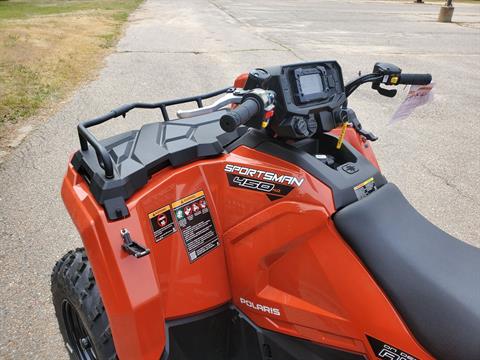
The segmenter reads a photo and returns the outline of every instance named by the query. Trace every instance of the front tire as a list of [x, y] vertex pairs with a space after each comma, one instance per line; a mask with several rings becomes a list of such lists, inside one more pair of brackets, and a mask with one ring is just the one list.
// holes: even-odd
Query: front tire
[[107, 316], [84, 248], [78, 248], [67, 253], [56, 263], [51, 276], [51, 284], [52, 298], [60, 330], [71, 359], [78, 360], [89, 360], [93, 359], [104, 360], [112, 360], [117, 358], [112, 336]]

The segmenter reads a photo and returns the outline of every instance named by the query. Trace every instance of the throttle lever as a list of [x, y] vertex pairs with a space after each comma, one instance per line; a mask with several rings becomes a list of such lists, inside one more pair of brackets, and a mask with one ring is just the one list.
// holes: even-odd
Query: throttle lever
[[373, 88], [377, 90], [378, 93], [384, 96], [392, 98], [397, 94], [397, 90], [395, 89], [390, 89], [382, 88], [381, 86], [377, 85], [376, 87], [372, 86]]

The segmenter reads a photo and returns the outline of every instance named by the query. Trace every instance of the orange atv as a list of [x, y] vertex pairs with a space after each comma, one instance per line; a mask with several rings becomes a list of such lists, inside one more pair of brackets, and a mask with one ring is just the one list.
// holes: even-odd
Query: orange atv
[[[81, 123], [78, 127], [81, 149], [74, 154], [63, 182], [62, 197], [86, 247], [69, 252], [56, 264], [52, 276], [53, 303], [66, 346], [73, 359], [153, 359], [346, 360], [367, 359], [412, 360], [445, 359], [480, 360], [480, 250], [453, 238], [427, 221], [409, 204], [397, 187], [382, 176], [370, 143], [377, 138], [362, 127], [353, 110], [347, 107], [347, 97], [362, 84], [369, 83], [381, 94], [392, 98], [396, 91], [383, 86], [431, 83], [430, 74], [404, 74], [393, 64], [377, 63], [371, 74], [363, 75], [344, 86], [340, 65], [334, 61], [318, 61], [254, 70], [237, 78], [235, 86], [205, 95], [153, 104], [137, 103], [123, 106], [101, 117]], [[125, 115], [134, 108], [160, 109], [164, 121], [154, 121], [138, 129], [98, 141], [88, 128]], [[169, 106], [195, 102], [199, 108], [177, 111], [177, 120], [169, 119]]]

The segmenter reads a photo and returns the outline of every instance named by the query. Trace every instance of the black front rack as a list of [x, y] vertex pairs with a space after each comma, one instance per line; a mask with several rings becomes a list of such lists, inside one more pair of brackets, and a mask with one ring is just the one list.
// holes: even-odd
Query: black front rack
[[197, 96], [179, 99], [156, 103], [137, 103], [127, 104], [113, 110], [107, 114], [93, 119], [82, 122], [77, 127], [82, 151], [88, 151], [88, 143], [94, 148], [99, 164], [104, 171], [107, 179], [114, 178], [113, 164], [112, 159], [105, 148], [87, 128], [101, 124], [107, 121], [121, 116], [125, 118], [126, 114], [133, 109], [153, 109], [160, 108], [163, 121], [171, 121], [167, 111], [167, 107], [191, 102], [195, 102], [200, 109], [204, 106], [203, 101], [210, 98], [215, 97], [224, 93], [232, 92], [234, 89], [229, 87], [217, 91]]

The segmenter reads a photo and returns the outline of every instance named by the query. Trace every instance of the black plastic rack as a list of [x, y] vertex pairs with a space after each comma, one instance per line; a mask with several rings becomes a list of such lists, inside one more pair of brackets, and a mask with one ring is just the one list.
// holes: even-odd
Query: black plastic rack
[[99, 164], [105, 173], [105, 178], [110, 179], [114, 178], [113, 162], [107, 150], [88, 129], [89, 128], [103, 123], [110, 120], [121, 116], [125, 118], [126, 114], [133, 109], [160, 109], [162, 115], [163, 121], [171, 121], [167, 111], [167, 107], [186, 103], [195, 102], [200, 109], [204, 106], [203, 101], [210, 98], [226, 93], [234, 91], [233, 87], [226, 88], [202, 95], [167, 101], [155, 103], [143, 103], [139, 102], [135, 103], [127, 104], [113, 110], [107, 114], [99, 117], [82, 122], [77, 126], [79, 138], [82, 151], [88, 151], [88, 143], [94, 148]]

